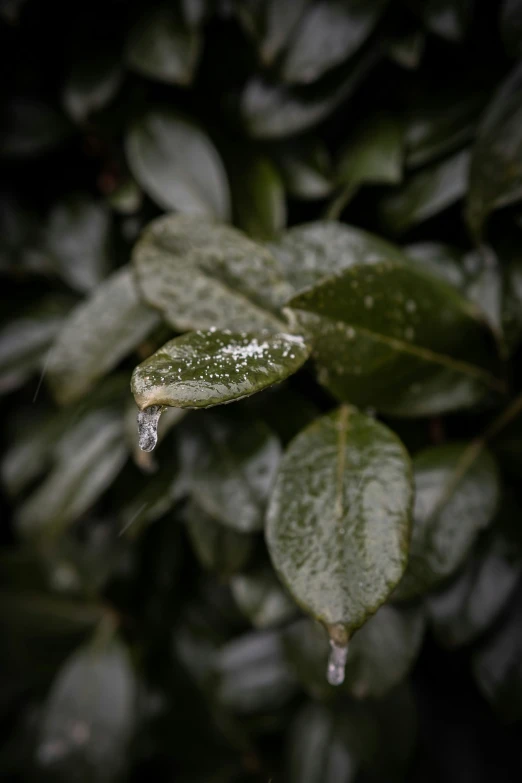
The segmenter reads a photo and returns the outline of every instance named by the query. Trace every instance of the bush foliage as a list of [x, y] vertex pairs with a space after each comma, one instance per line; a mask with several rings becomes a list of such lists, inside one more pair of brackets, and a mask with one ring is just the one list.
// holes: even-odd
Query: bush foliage
[[97, 781], [142, 780], [305, 783], [384, 781], [519, 780], [522, 770], [514, 726], [522, 716], [522, 545], [520, 480], [522, 476], [522, 63], [522, 2], [516, 0], [172, 0], [162, 2], [4, 0], [0, 5], [1, 103], [0, 272], [4, 297], [0, 335], [0, 385], [7, 446], [1, 464], [5, 516], [0, 553], [2, 775], [6, 780]]

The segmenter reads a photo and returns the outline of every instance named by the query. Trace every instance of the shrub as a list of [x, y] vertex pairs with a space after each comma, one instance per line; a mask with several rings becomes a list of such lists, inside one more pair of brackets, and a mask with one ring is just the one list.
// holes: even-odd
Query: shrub
[[522, 64], [522, 2], [301, 0], [58, 3], [8, 0], [0, 8], [3, 69], [11, 74], [2, 91], [0, 257], [4, 301], [0, 365], [7, 447], [1, 465], [6, 517], [0, 554], [3, 689], [0, 767], [6, 780], [114, 781], [127, 780], [324, 782], [472, 779], [519, 780], [516, 741], [501, 723], [522, 718], [521, 532], [520, 528], [522, 275]]

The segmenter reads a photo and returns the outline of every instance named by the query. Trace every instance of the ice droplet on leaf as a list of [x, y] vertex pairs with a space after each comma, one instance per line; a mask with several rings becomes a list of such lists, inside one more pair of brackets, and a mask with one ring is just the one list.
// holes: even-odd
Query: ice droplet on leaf
[[345, 674], [345, 667], [347, 659], [348, 649], [348, 644], [341, 646], [334, 641], [330, 639], [330, 650], [327, 669], [327, 680], [330, 685], [336, 686], [340, 685], [344, 682]]
[[138, 412], [137, 416], [139, 444], [140, 449], [146, 452], [152, 451], [155, 447], [157, 443], [157, 430], [160, 417], [164, 407], [156, 404]]

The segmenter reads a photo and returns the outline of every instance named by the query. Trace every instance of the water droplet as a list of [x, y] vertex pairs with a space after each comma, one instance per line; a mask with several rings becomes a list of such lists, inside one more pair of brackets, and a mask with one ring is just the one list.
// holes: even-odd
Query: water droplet
[[348, 645], [340, 646], [336, 644], [333, 640], [330, 640], [330, 652], [328, 660], [327, 675], [327, 680], [330, 685], [336, 686], [340, 685], [344, 682], [345, 674], [345, 669], [348, 652]]
[[160, 417], [164, 407], [155, 405], [147, 408], [142, 411], [138, 412], [137, 419], [138, 426], [139, 446], [141, 450], [148, 452], [152, 451], [155, 447], [157, 443], [157, 429]]
[[374, 301], [373, 297], [371, 295], [367, 295], [366, 297], [365, 295], [364, 301], [365, 307], [369, 309], [373, 307]]

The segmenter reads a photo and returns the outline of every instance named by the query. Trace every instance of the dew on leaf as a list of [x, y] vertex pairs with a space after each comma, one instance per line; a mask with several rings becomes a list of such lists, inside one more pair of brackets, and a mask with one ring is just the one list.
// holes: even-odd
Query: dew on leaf
[[154, 405], [138, 412], [137, 416], [139, 443], [140, 449], [146, 452], [152, 451], [156, 447], [158, 437], [157, 430], [160, 417], [164, 406]]

